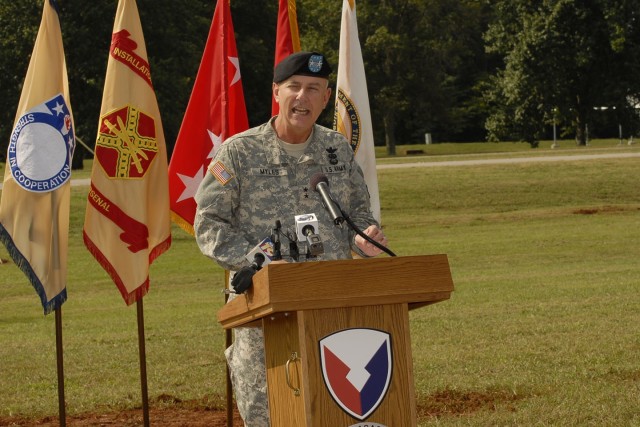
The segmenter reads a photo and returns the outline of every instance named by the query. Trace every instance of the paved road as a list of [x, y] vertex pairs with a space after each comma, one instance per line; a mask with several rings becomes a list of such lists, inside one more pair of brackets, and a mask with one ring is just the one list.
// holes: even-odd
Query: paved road
[[[640, 157], [640, 153], [632, 152], [627, 152], [623, 153], [584, 154], [577, 155], [560, 155], [532, 157], [510, 158], [496, 158], [443, 161], [432, 161], [429, 157], [429, 161], [419, 162], [377, 165], [377, 169], [413, 168], [416, 167], [444, 167], [457, 166], [480, 165], [507, 164], [513, 164], [537, 162], [548, 162], [571, 161], [603, 159]], [[72, 179], [72, 186], [88, 186], [90, 183], [90, 179]], [[0, 191], [2, 188], [2, 183], [0, 183]]]
[[621, 158], [640, 157], [640, 153], [627, 153], [586, 154], [582, 155], [560, 155], [535, 157], [507, 158], [474, 159], [468, 160], [436, 161], [407, 163], [393, 164], [377, 165], [377, 169], [411, 168], [412, 167], [439, 167], [456, 166], [479, 165], [508, 164], [512, 164], [538, 162], [547, 162], [572, 161], [602, 159]]

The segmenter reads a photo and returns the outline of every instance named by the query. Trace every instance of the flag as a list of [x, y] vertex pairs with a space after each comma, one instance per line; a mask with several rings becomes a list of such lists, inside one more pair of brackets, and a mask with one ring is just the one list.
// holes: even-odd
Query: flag
[[[300, 44], [295, 0], [279, 0], [279, 6], [277, 27], [275, 53], [274, 67], [285, 58], [293, 53], [301, 51]], [[279, 106], [272, 95], [272, 116], [277, 115], [279, 111]]]
[[59, 308], [66, 299], [68, 229], [69, 224], [71, 160], [75, 146], [74, 129], [69, 94], [67, 73], [56, 1], [45, 0], [42, 18], [25, 79], [7, 152], [7, 161], [0, 205], [0, 237], [14, 262], [26, 275], [40, 297], [45, 315]]
[[113, 29], [105, 81], [89, 192], [83, 234], [85, 245], [114, 281], [127, 304], [135, 303], [149, 291], [149, 265], [171, 246], [166, 147], [160, 114], [153, 86], [142, 29], [135, 0], [119, 0]]
[[176, 142], [169, 167], [169, 178], [171, 217], [173, 221], [190, 234], [194, 234], [193, 226], [196, 208], [195, 193], [204, 177], [207, 167], [224, 140], [248, 128], [248, 123], [238, 57], [229, 4], [229, 0], [218, 0], [201, 62], [190, 98]]
[[342, 17], [339, 50], [339, 58], [335, 107], [334, 128], [345, 136], [350, 143], [354, 151], [356, 160], [362, 169], [368, 188], [371, 200], [371, 206], [374, 217], [379, 221], [381, 220], [379, 193], [375, 157], [374, 143], [371, 118], [364, 66], [358, 35], [355, 0], [343, 0]]

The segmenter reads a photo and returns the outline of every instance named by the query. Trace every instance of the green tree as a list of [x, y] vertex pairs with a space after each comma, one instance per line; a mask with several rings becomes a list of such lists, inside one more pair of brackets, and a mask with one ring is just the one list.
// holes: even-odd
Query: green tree
[[[477, 1], [443, 0], [373, 0], [357, 2], [359, 38], [362, 48], [377, 145], [386, 145], [389, 153], [394, 154], [397, 141], [409, 142], [423, 141], [424, 133], [434, 133], [441, 140], [456, 140], [472, 134], [476, 137], [483, 132], [480, 125], [484, 119], [481, 92], [476, 89], [486, 74], [484, 49], [481, 36], [485, 28], [489, 9]], [[301, 39], [305, 49], [316, 48], [325, 52], [332, 63], [337, 64], [338, 56], [341, 2], [334, 0], [298, 0]]]
[[[138, 0], [138, 6], [155, 90], [162, 116], [165, 138], [170, 151], [173, 147], [190, 94], [212, 19], [215, 3], [207, 0]], [[118, 0], [95, 2], [86, 2], [82, 0], [58, 0], [69, 80], [71, 103], [74, 114], [76, 133], [88, 146], [93, 147], [96, 136], [110, 42]], [[0, 0], [0, 94], [7, 101], [0, 117], [0, 156], [4, 156], [19, 99], [20, 93], [42, 14], [43, 0]], [[73, 168], [82, 168], [82, 160], [89, 154], [79, 143], [73, 158]]]
[[491, 139], [517, 138], [536, 146], [544, 131], [544, 125], [553, 119], [553, 115], [570, 124], [580, 145], [587, 143], [587, 127], [596, 106], [617, 106], [621, 111], [628, 110], [628, 98], [638, 94], [638, 84], [633, 75], [640, 41], [637, 23], [640, 3], [636, 0], [591, 0], [579, 2], [572, 0], [499, 0], [493, 2], [495, 18], [485, 36], [488, 50], [503, 57], [504, 67], [493, 77], [486, 93], [492, 112], [486, 123]]
[[0, 161], [4, 161], [7, 147], [14, 120], [23, 82], [27, 69], [31, 52], [35, 41], [42, 12], [42, 1], [20, 1], [0, 0], [0, 97], [3, 101], [3, 107], [0, 111]]
[[231, 4], [236, 40], [242, 75], [243, 90], [245, 95], [245, 101], [250, 126], [255, 126], [265, 122], [271, 117], [271, 86], [273, 74], [275, 51], [275, 41], [277, 21], [278, 2], [270, 0], [232, 0]]

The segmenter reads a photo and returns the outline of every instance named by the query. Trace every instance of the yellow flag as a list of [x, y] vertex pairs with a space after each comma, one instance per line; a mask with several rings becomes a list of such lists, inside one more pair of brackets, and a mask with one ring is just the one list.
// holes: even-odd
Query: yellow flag
[[70, 195], [71, 160], [75, 146], [74, 130], [69, 96], [67, 74], [60, 25], [55, 0], [45, 0], [43, 14], [24, 84], [7, 152], [7, 163], [0, 202], [0, 240], [4, 243], [17, 266], [25, 273], [40, 297], [46, 315], [59, 307], [66, 300], [67, 260]]
[[376, 168], [374, 142], [368, 94], [364, 66], [358, 34], [355, 0], [343, 0], [341, 28], [339, 50], [339, 58], [335, 107], [334, 128], [345, 136], [350, 143], [354, 151], [356, 160], [362, 169], [369, 190], [373, 215], [380, 222], [381, 218], [378, 183]]
[[111, 276], [128, 306], [143, 297], [149, 290], [149, 267], [155, 259], [169, 248], [171, 243], [167, 162], [166, 146], [160, 114], [151, 78], [151, 74], [137, 6], [135, 0], [119, 0], [110, 48], [91, 178], [84, 228], [84, 242], [88, 249]]

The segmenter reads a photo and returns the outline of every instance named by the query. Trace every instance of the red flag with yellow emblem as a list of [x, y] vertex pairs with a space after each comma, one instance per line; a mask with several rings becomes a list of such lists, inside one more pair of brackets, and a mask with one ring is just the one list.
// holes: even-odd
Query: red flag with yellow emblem
[[169, 248], [171, 243], [166, 145], [158, 106], [153, 86], [136, 0], [119, 0], [113, 31], [107, 68], [87, 206], [83, 233], [85, 245], [114, 281], [128, 306], [147, 294], [149, 287], [149, 267], [154, 260]]

